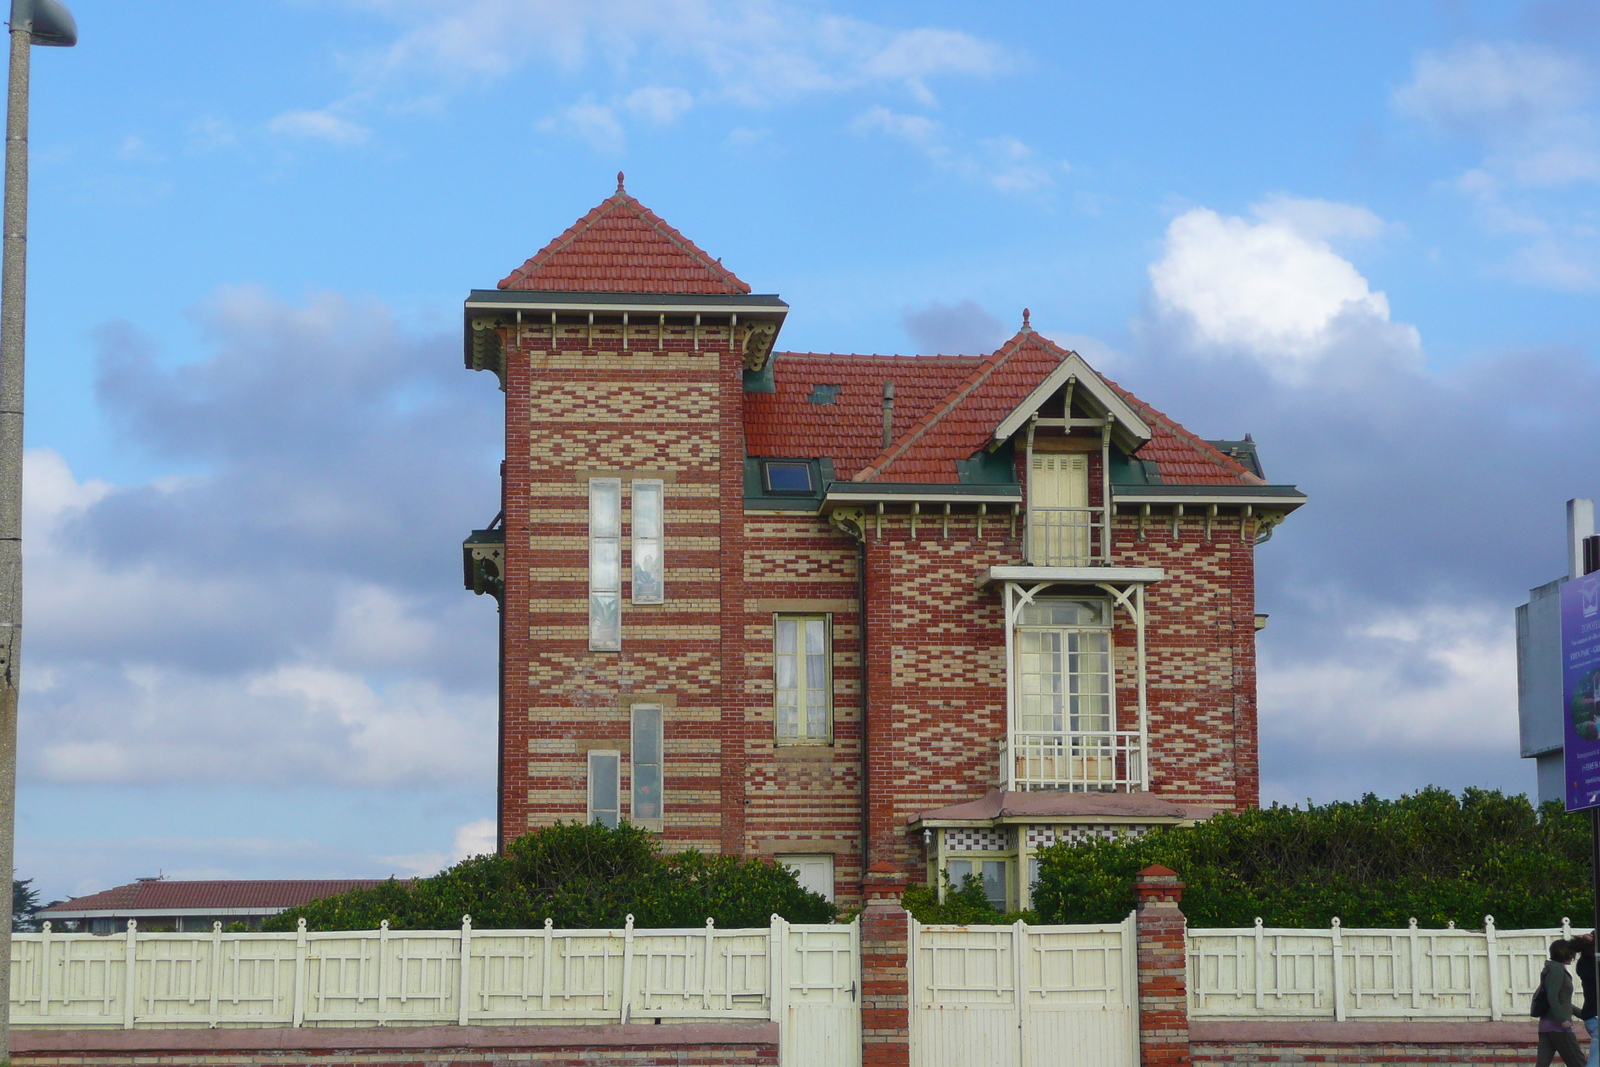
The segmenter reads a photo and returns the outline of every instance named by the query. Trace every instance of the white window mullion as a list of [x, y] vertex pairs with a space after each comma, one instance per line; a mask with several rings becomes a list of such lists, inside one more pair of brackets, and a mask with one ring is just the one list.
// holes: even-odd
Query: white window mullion
[[631, 482], [631, 541], [632, 575], [631, 598], [635, 604], [660, 604], [664, 602], [663, 514], [664, 482], [659, 479], [636, 479]]
[[589, 644], [590, 650], [620, 650], [621, 554], [621, 481], [617, 478], [594, 478], [589, 480]]

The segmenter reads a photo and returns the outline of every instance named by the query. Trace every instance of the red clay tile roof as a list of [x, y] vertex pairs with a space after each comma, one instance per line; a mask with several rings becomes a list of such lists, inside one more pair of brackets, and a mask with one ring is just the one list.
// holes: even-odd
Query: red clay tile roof
[[[1068, 352], [1032, 330], [1024, 330], [988, 357], [929, 357], [778, 354], [774, 364], [775, 393], [745, 393], [746, 451], [750, 456], [831, 457], [840, 480], [953, 484], [960, 479], [955, 461], [967, 459], [988, 444], [995, 428], [1065, 359]], [[1138, 453], [1139, 458], [1154, 461], [1164, 484], [1261, 484], [1261, 479], [1160, 412], [1108, 380], [1107, 384], [1135, 408], [1151, 427], [1153, 437]], [[896, 382], [895, 437], [888, 449], [881, 449], [881, 393], [886, 380]], [[818, 383], [842, 386], [833, 404], [811, 404], [807, 398]]]
[[751, 287], [623, 190], [619, 173], [618, 192], [602, 202], [500, 282], [499, 289], [557, 291], [748, 295]]
[[293, 880], [233, 880], [187, 881], [152, 879], [116, 887], [83, 897], [74, 898], [39, 913], [43, 918], [57, 912], [101, 911], [134, 912], [155, 910], [240, 908], [283, 909], [353, 889], [381, 884], [381, 880], [367, 879]]
[[991, 441], [994, 429], [1066, 358], [1067, 352], [1027, 328], [981, 362], [969, 376], [920, 420], [897, 435], [894, 442], [851, 480], [924, 483], [953, 483], [959, 480], [955, 461], [967, 459]]
[[[744, 410], [747, 455], [833, 459], [837, 478], [848, 479], [882, 451], [882, 392], [885, 381], [895, 382], [894, 426], [902, 430], [911, 426], [972, 373], [981, 360], [976, 357], [852, 355], [776, 353], [773, 365], [776, 393], [745, 393]], [[814, 385], [837, 385], [841, 388], [832, 404], [819, 404], [808, 402]]]
[[1265, 481], [1205, 441], [1196, 437], [1176, 422], [1108, 379], [1108, 385], [1136, 410], [1152, 429], [1152, 438], [1137, 452], [1140, 459], [1155, 461], [1164, 484], [1265, 484]]

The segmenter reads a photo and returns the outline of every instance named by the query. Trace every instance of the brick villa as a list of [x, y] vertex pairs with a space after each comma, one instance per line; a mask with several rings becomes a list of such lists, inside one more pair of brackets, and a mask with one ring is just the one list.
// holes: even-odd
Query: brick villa
[[1027, 906], [1032, 851], [1056, 840], [1178, 823], [1258, 803], [1253, 552], [1305, 495], [1265, 480], [1252, 440], [1203, 441], [1028, 325], [988, 356], [826, 355], [775, 350], [788, 305], [749, 286], [625, 192], [619, 189], [492, 289], [473, 291], [465, 305], [466, 365], [496, 374], [507, 397], [502, 515], [464, 544], [467, 586], [501, 602], [500, 841], [561, 819], [628, 820], [661, 833], [667, 848], [780, 858], [833, 898], [855, 903], [866, 866], [886, 861], [916, 880], [975, 874], [1003, 907]]

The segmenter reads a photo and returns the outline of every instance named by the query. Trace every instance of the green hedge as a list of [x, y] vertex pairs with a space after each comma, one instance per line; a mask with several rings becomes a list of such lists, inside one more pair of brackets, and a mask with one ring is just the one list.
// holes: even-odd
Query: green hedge
[[614, 831], [597, 824], [557, 824], [514, 840], [501, 854], [472, 857], [434, 876], [406, 882], [392, 881], [308, 903], [265, 921], [264, 930], [294, 930], [302, 917], [310, 930], [374, 930], [386, 919], [392, 929], [454, 929], [468, 913], [476, 929], [522, 929], [542, 927], [546, 918], [564, 929], [621, 928], [630, 912], [640, 928], [702, 927], [709, 917], [721, 928], [766, 927], [774, 913], [794, 923], [832, 922], [836, 909], [822, 897], [801, 888], [792, 869], [758, 860], [687, 853], [663, 856], [654, 834], [624, 823]]
[[1135, 906], [1131, 882], [1137, 870], [1156, 863], [1177, 871], [1186, 885], [1182, 905], [1191, 927], [1249, 927], [1258, 916], [1274, 927], [1327, 927], [1335, 916], [1350, 927], [1403, 927], [1414, 916], [1423, 927], [1481, 928], [1486, 913], [1503, 929], [1558, 926], [1563, 916], [1585, 929], [1593, 916], [1589, 816], [1566, 814], [1557, 802], [1535, 809], [1525, 796], [1469, 788], [1458, 798], [1445, 789], [1434, 787], [1392, 801], [1369, 795], [1359, 801], [1263, 809], [1219, 816], [1191, 827], [1155, 831], [1141, 838], [1053, 846], [1040, 852], [1040, 876], [1032, 899], [1041, 923], [1094, 923], [1120, 921]]

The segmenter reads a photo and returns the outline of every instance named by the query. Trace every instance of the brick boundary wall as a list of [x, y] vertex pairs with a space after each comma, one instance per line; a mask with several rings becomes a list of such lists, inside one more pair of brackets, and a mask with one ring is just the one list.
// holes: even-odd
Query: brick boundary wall
[[1342, 1022], [1320, 1021], [1290, 1022], [1198, 1022], [1191, 1024], [1191, 1051], [1193, 1064], [1286, 1064], [1319, 1063], [1363, 1067], [1401, 1063], [1474, 1064], [1526, 1064], [1532, 1062], [1537, 1048], [1537, 1022], [1531, 1020], [1512, 1022]]
[[1184, 886], [1174, 871], [1156, 864], [1140, 871], [1133, 882], [1136, 895], [1138, 1002], [1141, 1067], [1188, 1067], [1191, 1061], [1186, 981], [1186, 920], [1179, 906]]
[[860, 917], [861, 1017], [862, 1067], [908, 1067], [910, 1059], [910, 1000], [908, 958], [910, 917], [900, 904], [907, 877], [885, 861], [872, 864], [862, 882], [867, 901]]
[[137, 1065], [184, 1067], [291, 1067], [295, 1065], [386, 1067], [478, 1067], [513, 1063], [547, 1067], [599, 1067], [613, 1063], [630, 1067], [721, 1067], [734, 1064], [778, 1067], [777, 1023], [759, 1021], [665, 1025], [506, 1027], [264, 1028], [143, 1030], [17, 1030], [11, 1035], [14, 1065], [90, 1067]]

